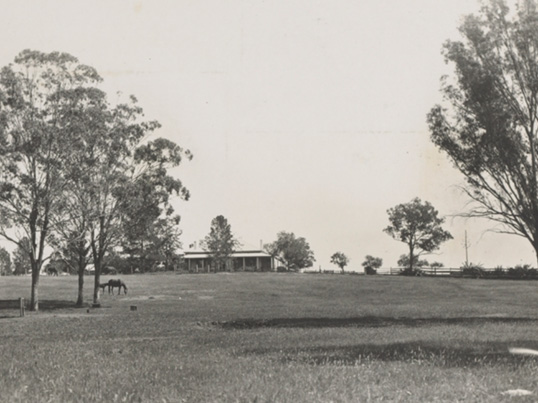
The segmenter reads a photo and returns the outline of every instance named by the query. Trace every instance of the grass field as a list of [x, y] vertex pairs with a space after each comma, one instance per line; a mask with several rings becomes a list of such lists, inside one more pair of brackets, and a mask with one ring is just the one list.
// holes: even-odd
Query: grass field
[[[508, 347], [538, 348], [538, 282], [344, 275], [242, 273], [238, 274], [185, 275], [167, 274], [122, 276], [129, 287], [128, 295], [103, 296], [101, 309], [75, 308], [77, 277], [43, 277], [40, 281], [41, 313], [27, 313], [23, 319], [7, 301], [29, 296], [30, 277], [0, 277], [0, 402], [95, 401], [204, 402], [255, 402], [482, 401], [538, 401], [538, 358], [509, 355]], [[531, 396], [514, 398], [501, 394], [510, 389], [525, 389], [534, 392]], [[86, 300], [90, 302], [92, 278], [87, 276]]]

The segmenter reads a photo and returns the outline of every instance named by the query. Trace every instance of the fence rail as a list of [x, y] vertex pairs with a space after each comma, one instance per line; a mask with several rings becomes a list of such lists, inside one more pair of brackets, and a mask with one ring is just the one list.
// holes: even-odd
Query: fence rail
[[[432, 268], [426, 267], [428, 268], [419, 268], [423, 275], [440, 276], [452, 276], [457, 275], [462, 273], [462, 268]], [[377, 274], [384, 275], [397, 275], [401, 273], [402, 268], [392, 268], [384, 269], [382, 268], [377, 270]], [[487, 269], [483, 269], [486, 271], [491, 271]], [[493, 269], [490, 270], [493, 271]]]
[[[517, 266], [514, 268], [478, 268], [474, 267], [468, 268], [444, 268], [446, 267], [436, 268], [426, 267], [418, 268], [418, 275], [425, 276], [453, 277], [474, 278], [520, 279], [531, 279], [538, 280], [538, 269], [527, 267], [521, 267]], [[346, 270], [343, 272], [340, 270], [308, 270], [303, 273], [338, 274], [352, 274], [365, 275], [364, 270]], [[377, 275], [400, 275], [404, 268], [381, 268], [377, 270]]]

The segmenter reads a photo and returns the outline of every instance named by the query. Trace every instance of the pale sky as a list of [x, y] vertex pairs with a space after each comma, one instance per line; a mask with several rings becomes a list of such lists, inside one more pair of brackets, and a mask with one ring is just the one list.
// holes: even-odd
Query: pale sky
[[[330, 255], [342, 250], [351, 260], [349, 268], [358, 269], [367, 254], [383, 258], [384, 267], [395, 267], [399, 255], [407, 252], [405, 244], [395, 241], [382, 231], [388, 224], [386, 209], [418, 197], [432, 203], [443, 216], [465, 211], [466, 200], [455, 187], [463, 179], [430, 142], [425, 116], [433, 105], [441, 101], [439, 77], [451, 71], [444, 63], [440, 48], [446, 39], [457, 39], [460, 17], [479, 8], [474, 0], [295, 0], [57, 1], [1, 1], [0, 35], [3, 39], [0, 66], [7, 65], [22, 49], [68, 52], [97, 69], [104, 79], [103, 87], [114, 101], [116, 92], [136, 95], [148, 119], [157, 119], [163, 126], [156, 135], [169, 138], [193, 152], [195, 158], [173, 171], [192, 192], [189, 202], [176, 202], [177, 212], [182, 216], [183, 246], [204, 238], [215, 215], [225, 215], [235, 235], [247, 248], [274, 241], [278, 231], [289, 231], [306, 238], [316, 255], [315, 268], [332, 269]], [[445, 227], [455, 239], [442, 245], [439, 254], [427, 258], [457, 268], [466, 259], [463, 245], [465, 229], [470, 242], [469, 260], [490, 267], [528, 263], [537, 266], [532, 246], [523, 238], [484, 232], [496, 226], [493, 222], [448, 218]]]

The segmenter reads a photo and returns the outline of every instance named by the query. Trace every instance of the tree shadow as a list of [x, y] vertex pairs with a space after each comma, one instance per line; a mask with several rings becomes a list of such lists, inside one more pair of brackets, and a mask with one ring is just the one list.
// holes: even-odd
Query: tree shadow
[[12, 310], [19, 309], [20, 307], [20, 303], [18, 299], [15, 299], [11, 300], [0, 300], [0, 310]]
[[86, 308], [90, 306], [90, 304], [84, 304], [81, 306], [76, 306], [76, 302], [72, 301], [60, 300], [39, 300], [39, 311], [53, 311], [63, 309], [75, 309]]
[[256, 319], [245, 319], [222, 322], [213, 322], [225, 329], [246, 329], [269, 328], [314, 328], [347, 327], [382, 327], [397, 326], [416, 327], [436, 325], [480, 325], [490, 323], [527, 323], [538, 322], [538, 319], [525, 317], [490, 317], [486, 316], [468, 317], [442, 317], [420, 318], [403, 318], [368, 316], [361, 317], [335, 318], [320, 317], [292, 318]]
[[[75, 302], [71, 301], [61, 300], [39, 300], [39, 311], [53, 311], [63, 309], [70, 309], [87, 308], [91, 305], [87, 303], [81, 306], [77, 306]], [[18, 299], [14, 300], [0, 300], [0, 311], [16, 310], [20, 310], [20, 303]], [[25, 299], [24, 302], [25, 310], [29, 310], [29, 301]]]
[[511, 354], [507, 348], [514, 345], [538, 348], [538, 342], [534, 340], [520, 340], [516, 342], [474, 342], [472, 346], [467, 346], [468, 342], [463, 341], [449, 346], [425, 342], [413, 342], [382, 344], [361, 344], [345, 346], [337, 345], [300, 348], [278, 349], [264, 348], [242, 351], [246, 355], [264, 355], [277, 354], [280, 361], [284, 363], [295, 362], [313, 365], [328, 365], [332, 364], [345, 365], [353, 365], [377, 361], [384, 362], [404, 362], [431, 365], [450, 368], [497, 366], [516, 368], [527, 362], [536, 362], [538, 357]]

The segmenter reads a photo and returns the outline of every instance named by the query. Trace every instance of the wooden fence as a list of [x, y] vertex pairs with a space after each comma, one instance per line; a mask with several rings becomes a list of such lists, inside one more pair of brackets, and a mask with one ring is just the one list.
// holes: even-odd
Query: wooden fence
[[[435, 268], [425, 267], [420, 269], [423, 275], [432, 276], [454, 276], [461, 275], [463, 269], [459, 268]], [[377, 270], [377, 274], [384, 275], [397, 275], [401, 273], [402, 268], [382, 268]], [[483, 270], [488, 271], [488, 268]]]

